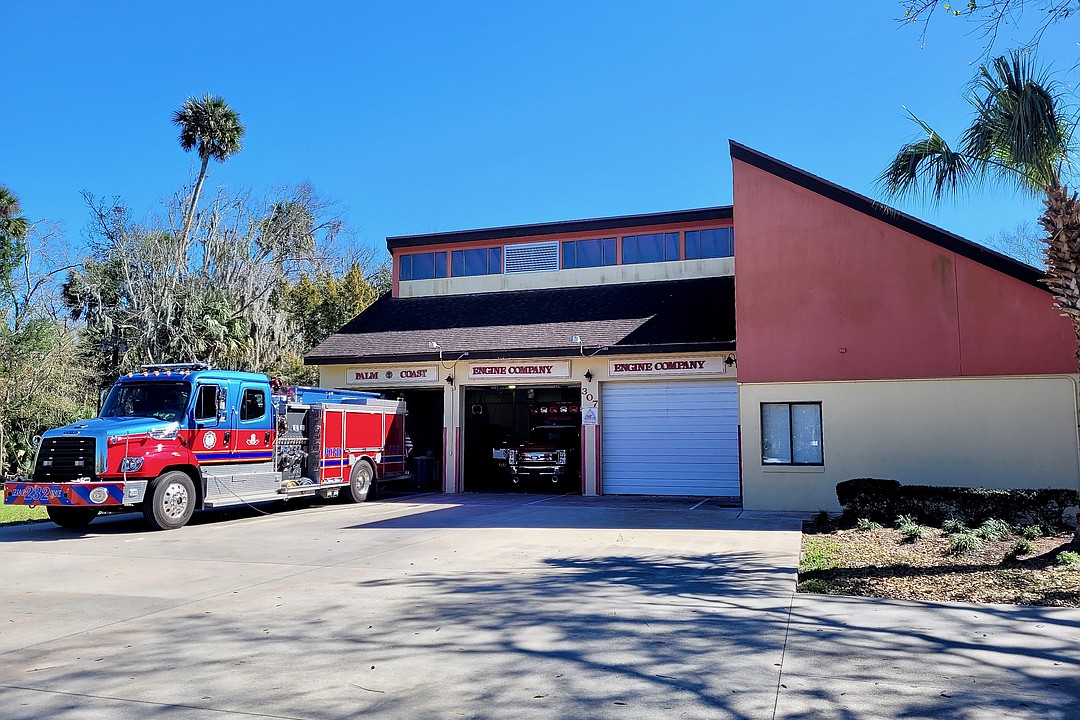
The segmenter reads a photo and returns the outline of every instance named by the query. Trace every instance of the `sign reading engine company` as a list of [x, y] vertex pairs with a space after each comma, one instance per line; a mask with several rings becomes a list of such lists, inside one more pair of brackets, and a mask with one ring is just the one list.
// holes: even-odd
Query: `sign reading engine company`
[[673, 375], [726, 374], [727, 366], [722, 358], [685, 358], [659, 357], [628, 360], [610, 361], [609, 372], [610, 377], [625, 377], [655, 375]]
[[570, 361], [537, 361], [517, 362], [494, 361], [483, 363], [474, 363], [469, 365], [469, 380], [498, 379], [518, 380], [525, 379], [564, 378], [570, 377]]
[[346, 369], [346, 383], [350, 385], [375, 385], [421, 383], [438, 381], [439, 376], [435, 365], [429, 366], [373, 367], [352, 367]]

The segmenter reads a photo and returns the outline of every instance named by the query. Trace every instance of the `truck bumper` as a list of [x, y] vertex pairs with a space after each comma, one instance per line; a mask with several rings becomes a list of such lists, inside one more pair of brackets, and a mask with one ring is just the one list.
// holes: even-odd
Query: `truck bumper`
[[125, 482], [57, 483], [16, 482], [4, 482], [4, 505], [87, 507], [116, 507], [141, 501], [144, 497], [147, 481], [129, 481]]

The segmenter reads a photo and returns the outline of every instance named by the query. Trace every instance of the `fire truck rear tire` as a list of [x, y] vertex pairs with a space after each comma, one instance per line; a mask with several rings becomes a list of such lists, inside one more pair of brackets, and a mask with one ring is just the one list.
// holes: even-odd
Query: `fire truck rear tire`
[[372, 489], [374, 476], [374, 470], [371, 464], [365, 460], [361, 459], [354, 464], [350, 476], [350, 482], [344, 489], [343, 496], [347, 502], [358, 503], [366, 501]]
[[51, 521], [62, 528], [73, 529], [80, 529], [88, 525], [99, 513], [98, 508], [68, 507], [64, 507], [48, 506], [47, 513]]
[[149, 483], [142, 509], [145, 521], [152, 529], [163, 530], [177, 529], [186, 524], [194, 512], [196, 497], [193, 481], [186, 473], [179, 471], [171, 471], [162, 474]]

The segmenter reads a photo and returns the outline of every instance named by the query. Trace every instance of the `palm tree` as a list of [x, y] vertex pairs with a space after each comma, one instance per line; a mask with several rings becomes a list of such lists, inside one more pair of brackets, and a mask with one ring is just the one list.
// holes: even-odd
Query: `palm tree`
[[173, 115], [173, 123], [180, 127], [179, 143], [185, 151], [196, 149], [201, 159], [201, 167], [184, 219], [182, 237], [187, 238], [205, 177], [210, 158], [223, 162], [242, 148], [242, 138], [245, 131], [237, 112], [230, 108], [222, 97], [207, 94], [202, 98], [189, 97]]
[[[1072, 138], [1077, 118], [1067, 110], [1062, 89], [1047, 73], [1038, 70], [1031, 55], [1016, 50], [981, 67], [969, 91], [969, 99], [975, 110], [974, 119], [961, 137], [958, 148], [952, 148], [929, 125], [912, 115], [926, 137], [902, 146], [878, 179], [887, 196], [896, 197], [924, 192], [935, 202], [973, 186], [996, 181], [1011, 185], [1033, 195], [1042, 195], [1045, 208], [1039, 220], [1046, 234], [1047, 285], [1052, 292], [1056, 307], [1072, 321], [1080, 361], [1080, 199], [1064, 185], [1063, 173], [1067, 170], [1074, 150]], [[1076, 538], [1080, 542], [1080, 516], [1077, 517]]]
[[11, 274], [23, 260], [26, 250], [25, 240], [30, 228], [28, 221], [21, 214], [21, 209], [18, 197], [5, 186], [0, 185], [0, 307], [6, 303], [11, 290]]

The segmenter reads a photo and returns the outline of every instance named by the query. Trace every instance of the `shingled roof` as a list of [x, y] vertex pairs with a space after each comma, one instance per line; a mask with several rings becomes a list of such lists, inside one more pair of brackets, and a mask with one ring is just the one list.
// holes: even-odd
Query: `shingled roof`
[[306, 355], [305, 364], [429, 361], [435, 356], [428, 343], [435, 340], [447, 358], [467, 352], [470, 359], [570, 356], [582, 352], [570, 339], [577, 334], [589, 352], [605, 345], [609, 348], [601, 354], [735, 350], [734, 277], [716, 277], [686, 280], [473, 294], [396, 298], [387, 294]]

